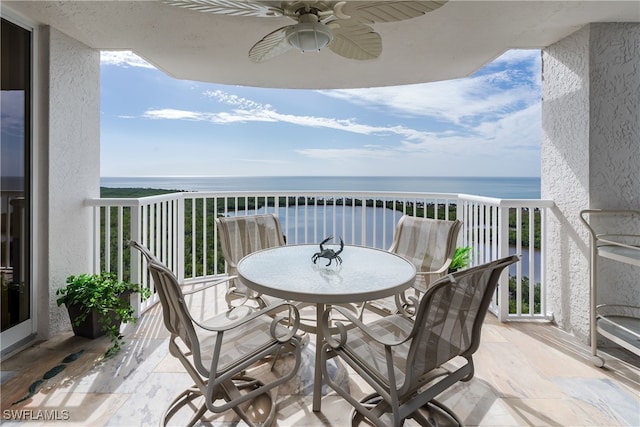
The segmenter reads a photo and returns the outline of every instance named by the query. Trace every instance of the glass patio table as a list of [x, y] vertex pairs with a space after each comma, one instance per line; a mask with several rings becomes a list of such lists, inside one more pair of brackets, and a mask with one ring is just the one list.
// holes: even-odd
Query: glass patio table
[[[319, 325], [326, 305], [364, 302], [394, 295], [409, 287], [414, 282], [416, 271], [414, 265], [403, 257], [386, 251], [367, 247], [346, 245], [340, 256], [342, 264], [335, 259], [328, 265], [329, 259], [319, 257], [315, 265], [312, 260], [312, 256], [319, 251], [318, 245], [289, 245], [257, 251], [245, 257], [237, 264], [237, 272], [240, 280], [248, 287], [261, 293], [293, 301], [316, 304], [316, 325]], [[323, 340], [321, 328], [316, 327], [316, 347], [314, 376], [313, 411], [320, 411], [321, 401], [322, 373], [320, 363], [320, 353]]]

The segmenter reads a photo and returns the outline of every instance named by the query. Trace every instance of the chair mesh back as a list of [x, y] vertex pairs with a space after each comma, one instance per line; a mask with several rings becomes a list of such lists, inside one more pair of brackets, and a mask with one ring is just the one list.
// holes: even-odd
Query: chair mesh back
[[163, 315], [165, 326], [171, 334], [180, 337], [182, 340], [193, 353], [199, 353], [199, 348], [195, 348], [198, 344], [196, 333], [188, 314], [183, 295], [177, 280], [173, 273], [163, 265], [157, 262], [152, 262], [148, 266], [150, 272], [153, 278], [162, 306]]
[[415, 321], [418, 331], [407, 359], [407, 370], [412, 370], [408, 377], [415, 379], [457, 356], [469, 356], [475, 352], [479, 345], [481, 327], [501, 273], [506, 266], [519, 260], [515, 255], [503, 259], [448, 275], [432, 285], [421, 301]]
[[164, 265], [145, 247], [135, 242], [131, 242], [130, 245], [140, 251], [147, 261], [147, 268], [153, 280], [155, 288], [161, 303], [164, 323], [168, 331], [173, 335], [180, 337], [191, 351], [200, 351], [193, 348], [194, 341], [197, 347], [197, 340], [193, 326], [187, 313], [188, 311], [185, 305], [183, 295], [175, 275]]
[[[398, 224], [393, 244], [390, 250], [410, 260], [415, 266], [418, 272], [436, 271], [442, 267], [448, 259], [453, 257], [457, 237], [461, 224], [460, 220], [450, 221], [407, 216], [403, 216]], [[445, 275], [446, 271], [440, 276], [433, 275], [431, 276], [417, 275], [414, 286], [424, 290], [434, 281]]]
[[[216, 219], [223, 253], [228, 267], [228, 275], [235, 275], [237, 272], [237, 264], [243, 257], [258, 250], [274, 247], [281, 246], [285, 244], [279, 221], [275, 215], [271, 214], [256, 215], [231, 217], [221, 217]], [[236, 289], [246, 290], [246, 287], [239, 282], [241, 281], [235, 281]]]

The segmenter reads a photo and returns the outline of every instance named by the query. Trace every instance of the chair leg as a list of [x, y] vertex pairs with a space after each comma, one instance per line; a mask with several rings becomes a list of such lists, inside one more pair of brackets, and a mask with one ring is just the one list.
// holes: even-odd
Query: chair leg
[[[268, 427], [272, 426], [276, 418], [276, 409], [275, 400], [269, 391], [268, 391], [258, 396], [248, 403], [247, 407], [249, 408], [255, 406], [254, 411], [250, 414], [246, 413], [249, 411], [241, 409], [237, 406], [233, 407], [233, 411], [250, 427]], [[258, 402], [262, 399], [264, 402], [260, 404]]]
[[[168, 422], [180, 409], [189, 404], [195, 399], [203, 397], [202, 392], [194, 385], [193, 387], [185, 390], [176, 397], [169, 405], [165, 411], [161, 419], [161, 426], [167, 426]], [[204, 399], [202, 403], [198, 408], [190, 419], [185, 425], [191, 427], [197, 423], [202, 417], [206, 413], [207, 409]]]
[[[407, 416], [406, 419], [412, 419], [418, 423], [421, 427], [436, 427], [442, 425], [442, 421], [437, 418], [446, 417], [446, 426], [456, 426], [464, 427], [463, 423], [452, 410], [437, 400], [433, 399], [422, 407]], [[362, 425], [367, 426], [381, 422], [385, 413], [391, 414], [391, 406], [375, 392], [362, 398], [360, 402], [370, 413], [375, 419], [371, 419], [358, 411], [354, 408], [351, 415], [351, 425], [354, 427]]]
[[[310, 341], [310, 334], [303, 331], [295, 336], [299, 336], [301, 348], [304, 348]], [[270, 370], [273, 371], [275, 367], [275, 365], [278, 360], [282, 355], [283, 347], [280, 347], [277, 351], [273, 356]], [[284, 355], [290, 354], [288, 355], [293, 354], [293, 351], [290, 351]]]
[[[276, 416], [276, 404], [272, 393], [268, 390], [242, 405], [242, 408], [235, 406], [231, 408], [249, 427], [269, 427], [274, 423]], [[184, 407], [192, 404], [195, 399], [202, 398], [202, 403], [194, 410], [194, 414], [184, 426], [193, 427], [205, 414], [208, 410], [207, 406], [202, 393], [199, 388], [195, 386], [185, 390], [176, 397], [168, 406], [161, 419], [161, 426], [167, 426], [170, 420]], [[222, 386], [224, 396], [219, 396], [227, 401], [239, 398], [243, 391], [250, 391], [258, 389], [264, 385], [260, 380], [242, 375], [238, 375]], [[249, 407], [251, 410], [249, 414]]]
[[[459, 426], [463, 427], [464, 425], [457, 415], [448, 407], [440, 402], [434, 399], [433, 399], [422, 407], [424, 408], [422, 409], [429, 410], [429, 412], [435, 411], [440, 414], [446, 417], [450, 420], [455, 422]], [[413, 413], [410, 417], [416, 419], [416, 421], [420, 422], [416, 416], [417, 416], [423, 419], [422, 413], [418, 410]], [[428, 418], [433, 419], [433, 414]], [[437, 419], [435, 423], [435, 425], [438, 425]]]
[[[352, 427], [358, 426], [362, 423], [380, 425], [381, 423], [384, 425], [392, 419], [392, 410], [389, 404], [377, 393], [374, 393], [367, 395], [360, 400], [360, 404], [369, 412], [366, 414], [362, 413], [357, 410], [355, 406], [352, 415]], [[391, 414], [390, 418], [384, 419], [382, 418], [385, 413]]]
[[[231, 408], [249, 427], [270, 427], [276, 419], [276, 406], [275, 399], [270, 391], [270, 389], [241, 405], [236, 405]], [[250, 392], [264, 386], [261, 381], [251, 377], [243, 376], [236, 376], [231, 380], [224, 382], [221, 387], [225, 395], [225, 400], [229, 401], [237, 399], [241, 397], [243, 391]]]

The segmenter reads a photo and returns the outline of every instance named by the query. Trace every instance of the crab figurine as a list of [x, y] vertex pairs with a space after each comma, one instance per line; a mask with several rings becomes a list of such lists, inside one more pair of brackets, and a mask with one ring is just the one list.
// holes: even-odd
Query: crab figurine
[[318, 258], [325, 258], [329, 260], [328, 264], [325, 266], [329, 266], [334, 259], [336, 260], [336, 264], [341, 264], [342, 260], [339, 255], [343, 251], [344, 247], [344, 243], [342, 238], [340, 238], [340, 248], [337, 252], [332, 249], [325, 249], [323, 245], [333, 238], [333, 236], [330, 236], [322, 241], [319, 246], [321, 251], [316, 253], [312, 256], [312, 260], [314, 264], [317, 262]]

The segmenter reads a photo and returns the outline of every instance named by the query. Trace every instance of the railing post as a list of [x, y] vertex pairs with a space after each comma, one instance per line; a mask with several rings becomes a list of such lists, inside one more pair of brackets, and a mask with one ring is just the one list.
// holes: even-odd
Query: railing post
[[98, 264], [98, 268], [97, 273], [103, 269], [101, 264], [103, 260], [104, 263], [104, 271], [111, 271], [111, 206], [105, 206], [104, 215], [104, 242], [102, 242], [104, 245], [104, 256], [101, 260], [100, 264]]
[[183, 283], [185, 276], [184, 266], [185, 262], [185, 229], [184, 225], [185, 221], [185, 199], [184, 194], [180, 194], [177, 199], [177, 214], [175, 220], [177, 222], [175, 227], [177, 235], [176, 237], [177, 251], [177, 263], [175, 272], [179, 283]]
[[93, 212], [93, 236], [94, 240], [93, 249], [93, 258], [92, 263], [93, 273], [98, 273], [100, 269], [100, 262], [101, 230], [101, 211], [102, 207], [100, 205], [92, 206]]
[[124, 280], [124, 241], [123, 234], [124, 236], [123, 221], [123, 213], [124, 207], [121, 206], [117, 208], [117, 229], [116, 246], [117, 244], [116, 252], [117, 274], [118, 280]]
[[[498, 210], [498, 224], [499, 228], [498, 243], [498, 253], [499, 258], [508, 256], [509, 250], [509, 207], [500, 206]], [[509, 315], [509, 283], [508, 272], [506, 268], [500, 278], [499, 284], [498, 305], [498, 318], [501, 322], [505, 322]]]
[[[141, 238], [140, 225], [140, 204], [135, 205], [130, 207], [130, 239], [139, 242]], [[141, 279], [140, 264], [141, 266], [140, 252], [129, 247], [130, 255], [130, 282], [136, 284], [141, 284]], [[133, 297], [134, 317], [139, 318], [141, 314], [141, 305], [142, 303], [140, 293], [134, 293]]]
[[546, 235], [547, 231], [547, 218], [548, 208], [540, 208], [540, 249], [540, 259], [541, 263], [540, 270], [541, 273], [540, 278], [540, 313], [548, 318], [552, 318], [552, 314], [548, 312], [547, 301], [546, 271], [547, 267], [547, 239]]
[[[469, 239], [470, 226], [469, 221], [467, 210], [467, 201], [463, 199], [459, 194], [456, 201], [456, 217], [462, 221], [462, 229], [458, 237], [460, 246], [470, 246]], [[470, 260], [473, 262], [473, 259]]]

